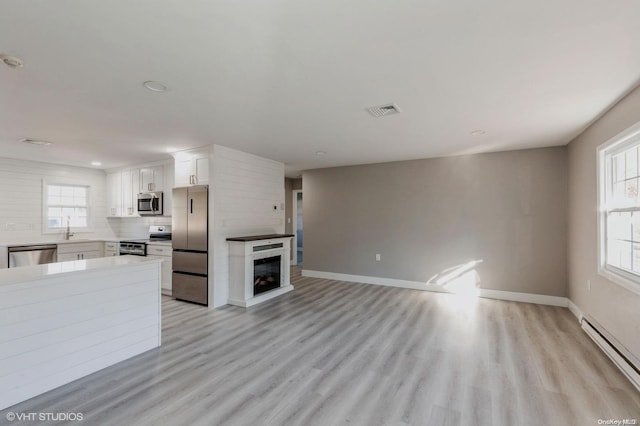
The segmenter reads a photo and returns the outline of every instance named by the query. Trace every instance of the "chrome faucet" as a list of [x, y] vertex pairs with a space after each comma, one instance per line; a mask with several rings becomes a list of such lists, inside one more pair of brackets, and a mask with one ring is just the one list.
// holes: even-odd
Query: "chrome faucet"
[[70, 232], [70, 217], [68, 217], [67, 221], [67, 225], [65, 233], [65, 240], [70, 240], [70, 239], [74, 234]]

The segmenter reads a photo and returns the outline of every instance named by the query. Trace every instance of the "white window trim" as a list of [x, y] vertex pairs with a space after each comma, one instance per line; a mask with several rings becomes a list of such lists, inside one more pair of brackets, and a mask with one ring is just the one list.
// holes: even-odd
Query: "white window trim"
[[79, 186], [87, 187], [87, 197], [88, 201], [87, 210], [87, 227], [71, 227], [70, 230], [73, 233], [90, 233], [94, 232], [91, 213], [93, 203], [91, 187], [90, 185], [86, 185], [80, 184], [76, 181], [72, 181], [64, 179], [57, 179], [54, 181], [49, 182], [42, 178], [42, 234], [57, 234], [66, 232], [66, 227], [52, 229], [48, 228], [48, 185]]
[[598, 256], [598, 274], [612, 282], [619, 285], [633, 293], [640, 294], [640, 277], [614, 266], [606, 264], [607, 236], [606, 234], [607, 228], [605, 224], [607, 219], [605, 203], [606, 186], [606, 157], [607, 155], [622, 151], [632, 144], [638, 143], [637, 137], [640, 137], [640, 121], [597, 147], [596, 156], [597, 177], [598, 181], [597, 190], [597, 202], [598, 209], [597, 232], [598, 238], [597, 242]]

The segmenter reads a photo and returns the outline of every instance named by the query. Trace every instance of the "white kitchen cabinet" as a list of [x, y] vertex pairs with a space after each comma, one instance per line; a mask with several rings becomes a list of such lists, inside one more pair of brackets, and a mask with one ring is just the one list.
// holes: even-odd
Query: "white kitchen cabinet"
[[108, 217], [133, 217], [138, 216], [137, 211], [137, 197], [140, 177], [138, 169], [131, 169], [107, 174]]
[[147, 244], [147, 258], [158, 259], [162, 260], [161, 267], [161, 279], [162, 293], [168, 295], [172, 295], [172, 246], [165, 244], [155, 244], [151, 242]]
[[103, 244], [100, 242], [86, 242], [84, 243], [72, 243], [58, 244], [57, 249], [57, 261], [60, 262], [74, 260], [84, 260], [103, 257]]
[[122, 174], [118, 172], [119, 173], [111, 173], [107, 174], [107, 203], [108, 209], [107, 216], [114, 217], [121, 216], [122, 208]]
[[192, 150], [181, 151], [174, 154], [175, 162], [175, 186], [203, 185], [209, 183], [209, 148]]
[[172, 216], [172, 203], [173, 199], [172, 194], [172, 189], [175, 185], [174, 186], [175, 173], [175, 169], [173, 164], [168, 164], [164, 166], [164, 186], [163, 209], [163, 216]]
[[164, 180], [164, 168], [161, 164], [160, 166], [144, 167], [139, 169], [139, 176], [140, 181], [139, 192], [165, 191]]
[[137, 199], [139, 184], [139, 173], [137, 168], [132, 170], [126, 170], [122, 172], [122, 181], [123, 203], [123, 211], [122, 216], [128, 217], [137, 216]]
[[104, 244], [104, 257], [118, 256], [119, 254], [119, 242], [115, 241], [105, 241]]

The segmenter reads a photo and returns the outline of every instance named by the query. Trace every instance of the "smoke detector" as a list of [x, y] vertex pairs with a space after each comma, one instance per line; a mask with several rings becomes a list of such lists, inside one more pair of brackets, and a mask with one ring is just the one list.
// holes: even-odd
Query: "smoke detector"
[[24, 63], [21, 59], [17, 57], [4, 54], [0, 54], [0, 60], [6, 65], [10, 68], [16, 69], [19, 68], [23, 67]]
[[381, 117], [400, 113], [402, 110], [395, 104], [386, 104], [388, 105], [383, 105], [370, 107], [365, 109], [372, 115], [377, 118]]
[[168, 87], [160, 82], [156, 81], [145, 81], [143, 84], [144, 87], [151, 91], [158, 92], [166, 92], [168, 89]]

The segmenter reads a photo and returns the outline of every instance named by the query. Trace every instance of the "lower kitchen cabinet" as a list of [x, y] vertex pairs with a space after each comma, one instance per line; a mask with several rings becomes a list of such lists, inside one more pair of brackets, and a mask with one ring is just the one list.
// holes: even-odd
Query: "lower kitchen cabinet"
[[103, 257], [103, 244], [100, 242], [88, 242], [86, 243], [72, 243], [58, 244], [57, 251], [57, 261], [59, 262], [75, 260], [85, 260]]
[[147, 243], [147, 257], [162, 260], [161, 267], [161, 277], [162, 293], [168, 295], [172, 295], [172, 247], [166, 244], [161, 244]]
[[113, 241], [105, 241], [104, 244], [104, 257], [118, 256], [119, 254], [119, 242]]

